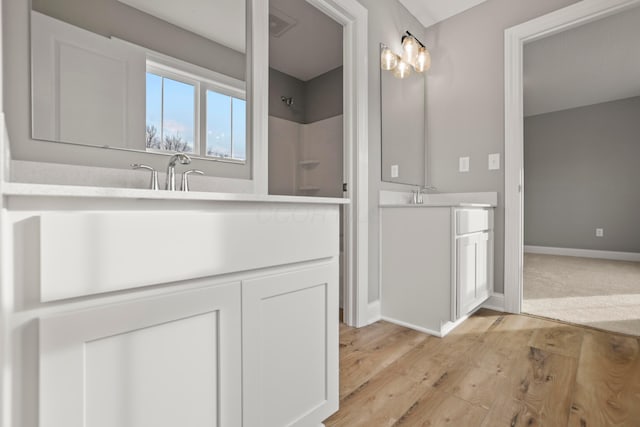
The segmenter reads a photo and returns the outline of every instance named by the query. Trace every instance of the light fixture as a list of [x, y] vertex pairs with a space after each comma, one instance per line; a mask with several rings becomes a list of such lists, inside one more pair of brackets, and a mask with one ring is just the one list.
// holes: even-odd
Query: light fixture
[[402, 38], [402, 54], [398, 55], [386, 46], [381, 45], [381, 69], [387, 71], [392, 71], [397, 78], [403, 78], [408, 77], [411, 73], [411, 68], [420, 73], [427, 71], [430, 67], [431, 63], [431, 59], [430, 54], [422, 42], [421, 42], [407, 30]]

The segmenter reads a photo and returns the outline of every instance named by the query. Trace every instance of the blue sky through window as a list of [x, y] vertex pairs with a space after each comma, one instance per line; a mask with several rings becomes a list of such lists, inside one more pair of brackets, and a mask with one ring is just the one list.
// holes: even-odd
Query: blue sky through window
[[231, 139], [232, 135], [231, 120], [231, 97], [212, 91], [207, 91], [207, 136], [206, 140], [207, 146], [207, 155], [221, 157], [231, 157]]
[[206, 98], [207, 106], [207, 112], [206, 143], [207, 155], [242, 160], [246, 160], [246, 101], [216, 92], [208, 90]]
[[195, 86], [147, 72], [146, 77], [146, 109], [147, 147], [150, 148], [174, 151], [193, 152], [195, 137]]
[[[196, 131], [195, 106], [196, 87], [192, 84], [188, 84], [152, 73], [146, 72], [146, 107], [147, 147], [160, 150], [194, 152]], [[206, 130], [201, 146], [205, 144], [205, 155], [210, 156], [246, 160], [246, 101], [207, 89], [206, 94], [206, 108], [202, 107], [206, 112], [206, 117], [201, 116], [201, 120], [205, 120]], [[176, 147], [176, 138], [179, 142]]]

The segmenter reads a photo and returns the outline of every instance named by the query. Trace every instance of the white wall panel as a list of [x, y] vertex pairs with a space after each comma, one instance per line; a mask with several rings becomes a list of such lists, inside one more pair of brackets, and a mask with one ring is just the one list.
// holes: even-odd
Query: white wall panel
[[144, 135], [146, 58], [143, 50], [122, 42], [103, 37], [36, 12], [32, 12], [33, 84], [33, 137], [39, 139], [97, 145], [145, 149]]

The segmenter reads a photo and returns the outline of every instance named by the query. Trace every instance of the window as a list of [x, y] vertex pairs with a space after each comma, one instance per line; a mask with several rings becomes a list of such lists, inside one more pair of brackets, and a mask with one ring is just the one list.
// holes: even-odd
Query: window
[[214, 157], [241, 160], [246, 160], [246, 101], [211, 90], [206, 90], [206, 155]]
[[146, 103], [147, 107], [146, 116], [146, 146], [148, 150], [152, 150], [193, 153], [195, 148], [196, 123], [195, 110], [196, 89], [194, 85], [149, 72], [147, 72], [146, 79], [147, 98]]
[[[191, 153], [203, 157], [242, 162], [246, 161], [246, 105], [244, 88], [234, 87], [221, 80], [228, 78], [192, 65], [181, 64], [177, 61], [170, 67], [165, 64], [148, 61], [146, 79], [146, 147], [148, 151], [162, 151]], [[198, 74], [192, 72], [197, 67]], [[179, 69], [180, 64], [185, 68]]]

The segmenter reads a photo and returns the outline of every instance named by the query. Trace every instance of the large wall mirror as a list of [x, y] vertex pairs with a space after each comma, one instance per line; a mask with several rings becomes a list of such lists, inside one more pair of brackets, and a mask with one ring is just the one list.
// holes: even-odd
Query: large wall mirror
[[247, 141], [246, 62], [246, 6], [243, 0], [98, 0], [32, 0], [31, 17], [31, 40], [32, 138], [38, 140], [158, 153], [184, 152], [196, 158], [246, 165], [251, 151]]
[[[392, 71], [380, 70], [381, 134], [381, 169], [382, 181], [425, 186], [426, 142], [425, 74], [421, 73], [413, 73], [403, 78], [397, 78]], [[381, 43], [380, 50], [384, 49], [385, 45]]]

